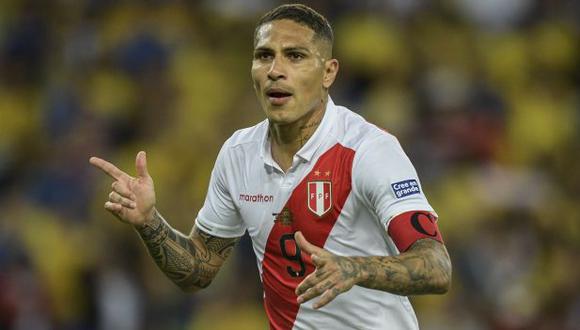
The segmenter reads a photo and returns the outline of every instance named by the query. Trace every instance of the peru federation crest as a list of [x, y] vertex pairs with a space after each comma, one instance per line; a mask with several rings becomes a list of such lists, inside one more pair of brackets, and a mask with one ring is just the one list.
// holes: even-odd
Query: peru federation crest
[[331, 209], [332, 201], [332, 186], [331, 181], [308, 181], [308, 209], [319, 217], [320, 217], [327, 213]]

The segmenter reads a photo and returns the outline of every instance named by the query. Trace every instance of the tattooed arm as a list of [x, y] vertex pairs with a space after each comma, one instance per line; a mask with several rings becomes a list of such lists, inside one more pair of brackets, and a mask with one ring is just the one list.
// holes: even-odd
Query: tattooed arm
[[92, 165], [98, 168], [115, 180], [111, 186], [112, 190], [104, 207], [122, 222], [133, 225], [141, 237], [154, 260], [162, 271], [175, 283], [184, 290], [193, 291], [207, 287], [213, 279], [230, 253], [238, 238], [222, 238], [211, 236], [194, 227], [190, 235], [186, 236], [170, 227], [157, 211], [155, 207], [156, 199], [153, 180], [147, 169], [147, 160], [145, 152], [141, 151], [137, 154], [135, 164], [137, 175], [132, 176], [119, 169], [113, 164], [103, 159], [96, 157], [91, 157], [89, 161]]
[[448, 254], [443, 244], [431, 239], [421, 239], [414, 243], [409, 250], [397, 256], [387, 257], [352, 257], [342, 261], [341, 270], [347, 272], [352, 269], [352, 274], [358, 278], [358, 285], [372, 289], [382, 290], [401, 295], [440, 294], [448, 292], [451, 281], [451, 265]]
[[446, 250], [443, 244], [431, 239], [422, 239], [415, 242], [409, 250], [397, 256], [349, 257], [337, 256], [306, 241], [301, 233], [296, 233], [296, 242], [300, 248], [310, 254], [316, 270], [306, 278], [297, 288], [298, 302], [302, 303], [321, 295], [320, 299], [314, 304], [314, 308], [319, 308], [329, 303], [339, 294], [351, 289], [356, 284], [367, 288], [381, 290], [400, 295], [439, 294], [447, 292], [451, 282], [451, 264]]
[[141, 226], [135, 227], [155, 262], [164, 273], [170, 279], [184, 291], [195, 291], [207, 287], [211, 282], [232, 250], [239, 238], [221, 238], [210, 235], [200, 230], [195, 226], [189, 236], [185, 236], [173, 228], [162, 218], [160, 214], [156, 211], [152, 220]]

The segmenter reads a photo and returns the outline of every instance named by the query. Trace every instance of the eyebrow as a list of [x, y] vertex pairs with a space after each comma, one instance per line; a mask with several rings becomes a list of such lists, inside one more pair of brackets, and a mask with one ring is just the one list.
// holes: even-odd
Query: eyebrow
[[[301, 51], [309, 53], [311, 53], [311, 52], [308, 48], [304, 47], [296, 46], [294, 47], [288, 47], [283, 49], [284, 52], [295, 51]], [[254, 48], [254, 52], [269, 51], [273, 51], [273, 49], [269, 47], [262, 46], [255, 49]]]

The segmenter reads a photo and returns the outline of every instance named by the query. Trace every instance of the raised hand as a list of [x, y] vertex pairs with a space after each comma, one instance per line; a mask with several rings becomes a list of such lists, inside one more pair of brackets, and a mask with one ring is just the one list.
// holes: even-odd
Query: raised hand
[[295, 232], [295, 240], [300, 249], [304, 252], [310, 254], [312, 261], [316, 268], [314, 272], [307, 276], [297, 287], [295, 292], [298, 296], [298, 303], [303, 303], [321, 295], [320, 299], [312, 306], [316, 309], [321, 308], [330, 302], [338, 295], [349, 290], [362, 279], [362, 274], [360, 266], [353, 258], [337, 256], [327, 251], [308, 242], [301, 232]]
[[135, 163], [137, 174], [136, 178], [131, 176], [119, 169], [114, 165], [104, 160], [97, 157], [91, 157], [89, 160], [90, 163], [101, 170], [115, 180], [111, 185], [112, 189], [107, 202], [105, 202], [104, 207], [119, 219], [124, 222], [138, 226], [152, 220], [155, 212], [155, 205], [156, 201], [153, 181], [147, 170], [146, 152], [141, 151], [137, 154]]

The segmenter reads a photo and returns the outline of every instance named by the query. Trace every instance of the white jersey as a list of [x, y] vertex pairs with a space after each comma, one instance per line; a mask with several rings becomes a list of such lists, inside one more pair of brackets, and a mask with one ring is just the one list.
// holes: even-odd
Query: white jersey
[[204, 204], [197, 217], [197, 228], [215, 236], [228, 238], [242, 236], [247, 230], [251, 238], [264, 289], [264, 304], [272, 329], [418, 329], [417, 319], [407, 297], [357, 286], [337, 296], [332, 302], [318, 310], [311, 308], [315, 299], [300, 305], [296, 301], [295, 288], [314, 268], [309, 258], [298, 250], [292, 234], [300, 230], [309, 242], [339, 256], [391, 256], [399, 253], [387, 231], [389, 221], [395, 216], [404, 212], [416, 210], [433, 211], [422, 192], [416, 172], [395, 137], [368, 122], [345, 107], [337, 106], [329, 99], [323, 120], [314, 134], [294, 157], [292, 167], [285, 174], [271, 156], [267, 119], [255, 126], [237, 131], [223, 145], [212, 173], [208, 193]]

